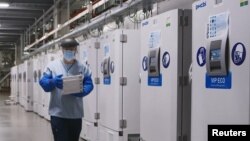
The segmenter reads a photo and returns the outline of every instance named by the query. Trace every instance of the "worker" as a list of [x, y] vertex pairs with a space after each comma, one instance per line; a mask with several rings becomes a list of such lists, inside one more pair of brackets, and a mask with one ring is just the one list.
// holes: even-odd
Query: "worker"
[[[49, 114], [51, 117], [51, 125], [54, 138], [54, 141], [79, 141], [79, 138], [82, 127], [83, 107], [83, 97], [89, 94], [93, 90], [93, 85], [91, 75], [91, 71], [86, 64], [82, 64], [75, 58], [77, 51], [77, 47], [79, 44], [76, 40], [72, 38], [68, 38], [61, 42], [61, 46], [63, 54], [63, 58], [60, 58], [49, 63], [44, 70], [43, 75], [39, 83], [45, 92], [51, 92], [49, 108]], [[83, 76], [83, 93], [77, 93], [66, 95], [62, 95], [63, 83], [63, 77], [71, 76], [80, 74], [84, 75]]]

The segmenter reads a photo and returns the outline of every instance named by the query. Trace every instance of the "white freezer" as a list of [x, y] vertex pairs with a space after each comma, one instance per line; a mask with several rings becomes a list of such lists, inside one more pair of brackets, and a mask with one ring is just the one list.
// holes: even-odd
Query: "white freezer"
[[249, 48], [250, 44], [250, 32], [248, 27], [250, 20], [249, 14], [250, 12], [249, 2], [246, 0], [223, 0], [219, 1], [207, 0], [199, 0], [193, 4], [193, 50], [192, 54], [193, 60], [192, 83], [192, 132], [191, 141], [207, 141], [208, 132], [207, 126], [211, 124], [230, 124], [250, 124], [250, 110], [249, 106], [250, 102], [249, 88], [250, 82], [249, 69], [249, 58], [250, 52]]
[[[38, 95], [38, 103], [37, 101], [38, 109], [38, 115], [42, 117], [44, 117], [44, 108], [43, 110], [44, 104], [44, 91], [40, 85], [39, 84]], [[38, 81], [42, 78], [42, 74], [44, 70], [43, 63], [44, 59], [44, 55], [46, 54], [43, 53], [39, 55], [38, 58], [38, 63], [39, 61], [38, 65], [39, 64], [38, 68], [37, 72], [38, 70], [38, 79], [39, 77]]]
[[26, 88], [25, 76], [26, 74], [24, 72], [25, 66], [24, 68], [24, 64], [25, 63], [19, 65], [19, 71], [20, 79], [19, 83], [20, 97], [19, 95], [20, 102], [20, 104], [23, 108], [25, 101], [25, 86]]
[[[135, 30], [116, 30], [105, 34], [100, 37], [100, 41], [101, 51], [103, 55], [100, 55], [102, 62], [100, 67], [102, 73], [100, 77], [100, 87], [98, 104], [100, 113], [100, 138], [104, 141], [127, 141], [131, 134], [136, 134], [139, 138], [139, 126], [139, 108], [140, 102], [139, 97], [140, 95], [139, 73], [139, 58], [140, 46], [139, 31]], [[121, 79], [124, 78], [123, 80], [127, 79], [127, 83], [124, 86], [120, 85], [120, 80]], [[110, 129], [115, 134], [109, 139], [105, 137], [109, 135]]]
[[33, 58], [33, 84], [34, 82], [33, 87], [33, 100], [34, 98], [33, 102], [34, 100], [33, 109], [35, 110], [32, 110], [36, 113], [38, 113], [38, 100], [39, 102], [38, 95], [40, 94], [39, 91], [40, 88], [38, 87], [40, 87], [39, 82], [38, 71], [39, 63], [37, 57], [35, 58]]
[[17, 95], [18, 89], [17, 91], [18, 87], [18, 80], [17, 82], [18, 78], [17, 66], [13, 66], [11, 69], [11, 97], [13, 101], [17, 103], [18, 102], [17, 99]]
[[11, 72], [10, 76], [11, 80], [10, 83], [11, 92], [10, 96], [13, 97], [14, 97], [14, 92], [15, 94], [14, 89], [14, 82], [15, 76], [14, 67], [11, 67], [10, 71], [11, 69], [10, 73]]
[[22, 96], [23, 102], [22, 100], [22, 105], [25, 109], [28, 98], [27, 100], [27, 72], [26, 71], [28, 67], [27, 62], [27, 60], [23, 62], [22, 73], [22, 79], [23, 77], [22, 85], [23, 83], [22, 88]]
[[177, 141], [181, 138], [186, 138], [187, 141], [190, 141], [190, 129], [191, 89], [191, 85], [187, 82], [188, 68], [191, 63], [191, 25], [192, 27], [191, 18], [191, 10], [185, 10], [175, 9], [142, 21], [141, 26], [141, 56], [140, 60], [141, 76], [141, 94], [140, 117], [140, 123], [141, 141]]
[[83, 116], [82, 126], [82, 130], [81, 137], [87, 140], [96, 141], [98, 140], [98, 119], [95, 115], [99, 113], [98, 106], [97, 104], [98, 98], [99, 84], [95, 83], [95, 79], [97, 79], [100, 75], [99, 67], [101, 62], [100, 59], [98, 61], [98, 57], [100, 54], [100, 49], [98, 43], [99, 43], [96, 38], [91, 38], [89, 39], [84, 41], [79, 44], [78, 48], [79, 58], [80, 62], [89, 66], [92, 72], [92, 79], [94, 84], [94, 88], [92, 92], [87, 96], [83, 98], [84, 118]]
[[18, 75], [17, 84], [18, 85], [17, 92], [17, 103], [21, 105], [21, 97], [22, 89], [21, 91], [22, 85], [21, 81], [22, 83], [22, 77], [21, 70], [22, 68], [20, 63], [17, 67], [17, 77]]
[[17, 104], [18, 102], [18, 66], [14, 66], [14, 100]]
[[[47, 93], [43, 91], [42, 96], [42, 102], [43, 106], [42, 110], [42, 114], [45, 119], [50, 120], [50, 116], [48, 110], [49, 110], [50, 96], [51, 93], [49, 93], [51, 92]], [[42, 73], [45, 69], [45, 68], [48, 64], [49, 63], [55, 60], [57, 56], [57, 54], [55, 53], [47, 53], [47, 54], [43, 56], [42, 69]]]
[[24, 91], [24, 97], [25, 101], [24, 103], [24, 107], [26, 111], [33, 111], [33, 102], [34, 104], [33, 97], [33, 80], [32, 82], [33, 78], [33, 63], [31, 59], [24, 61], [24, 80], [25, 84], [24, 88], [25, 86], [23, 93]]
[[[41, 106], [42, 106], [40, 110], [42, 111], [40, 111], [42, 118], [43, 116], [46, 120], [46, 112], [49, 112], [47, 111], [46, 110], [46, 98], [48, 97], [48, 93], [46, 93], [42, 88], [41, 99]], [[41, 62], [41, 78], [43, 75], [43, 73], [45, 69], [47, 61], [48, 61], [47, 58], [47, 54], [43, 52], [41, 56], [42, 61]]]

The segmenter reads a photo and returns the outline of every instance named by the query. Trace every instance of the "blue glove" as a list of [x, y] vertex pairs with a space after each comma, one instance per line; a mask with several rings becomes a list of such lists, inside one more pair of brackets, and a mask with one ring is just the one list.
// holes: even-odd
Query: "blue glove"
[[52, 83], [51, 79], [52, 81], [52, 75], [47, 75], [49, 74], [44, 73], [43, 77], [40, 79], [39, 83], [41, 87], [42, 87], [45, 92], [51, 92], [55, 87], [54, 83]]
[[64, 88], [63, 87], [63, 83], [62, 76], [64, 75], [57, 75], [56, 77], [51, 80], [51, 81], [54, 85], [56, 87], [60, 89]]
[[82, 93], [78, 93], [74, 94], [73, 95], [77, 97], [84, 97], [88, 95], [93, 89], [94, 88], [91, 76], [87, 76], [89, 77], [84, 77], [83, 82], [83, 92]]

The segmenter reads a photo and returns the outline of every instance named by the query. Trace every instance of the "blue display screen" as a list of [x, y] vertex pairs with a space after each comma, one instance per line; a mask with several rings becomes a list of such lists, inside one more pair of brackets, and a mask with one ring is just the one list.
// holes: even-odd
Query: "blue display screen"
[[220, 61], [221, 59], [221, 49], [213, 49], [215, 50], [211, 50], [210, 55], [210, 60], [213, 61]]

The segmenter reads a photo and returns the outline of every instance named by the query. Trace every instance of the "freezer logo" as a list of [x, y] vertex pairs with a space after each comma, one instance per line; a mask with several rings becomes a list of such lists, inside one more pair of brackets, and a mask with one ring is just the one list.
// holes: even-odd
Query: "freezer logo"
[[149, 22], [147, 21], [143, 23], [142, 22], [142, 26], [145, 26], [149, 24]]
[[203, 3], [196, 5], [196, 10], [198, 10], [199, 9], [207, 6], [207, 4], [208, 3], [204, 2]]

